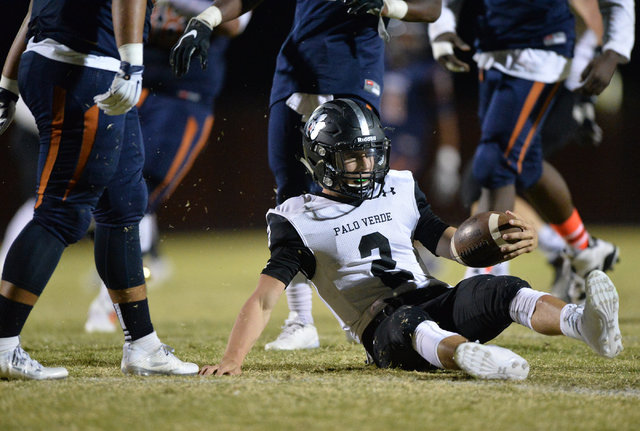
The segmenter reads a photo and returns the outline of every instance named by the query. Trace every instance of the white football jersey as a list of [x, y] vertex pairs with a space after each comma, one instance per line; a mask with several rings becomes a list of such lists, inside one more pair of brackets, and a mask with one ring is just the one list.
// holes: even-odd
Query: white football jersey
[[358, 205], [343, 203], [321, 196], [308, 194], [290, 199], [268, 213], [279, 215], [287, 219], [297, 232], [307, 248], [311, 250], [316, 260], [316, 270], [311, 280], [321, 297], [359, 337], [373, 318], [386, 305], [383, 301], [418, 285], [425, 286], [430, 278], [418, 261], [412, 240], [415, 229], [420, 216], [415, 196], [415, 183], [411, 173], [407, 171], [390, 171], [386, 177], [383, 192], [378, 198], [363, 201]]

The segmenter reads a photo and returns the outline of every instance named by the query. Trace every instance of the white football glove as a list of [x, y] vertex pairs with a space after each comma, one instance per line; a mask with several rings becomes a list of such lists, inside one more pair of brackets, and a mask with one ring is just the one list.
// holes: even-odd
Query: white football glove
[[142, 77], [144, 66], [140, 65], [132, 65], [128, 62], [122, 61], [120, 66], [120, 70], [116, 75], [108, 91], [104, 93], [95, 96], [94, 101], [98, 106], [102, 110], [108, 115], [116, 116], [124, 114], [130, 110], [138, 101], [140, 97], [142, 89]]
[[0, 87], [0, 136], [8, 128], [11, 123], [13, 119], [15, 114], [16, 104], [19, 96], [13, 92], [5, 88]]

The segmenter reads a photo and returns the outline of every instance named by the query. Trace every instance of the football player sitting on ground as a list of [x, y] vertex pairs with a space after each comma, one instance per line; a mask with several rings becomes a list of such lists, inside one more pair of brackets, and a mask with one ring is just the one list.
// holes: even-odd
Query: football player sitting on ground
[[[293, 276], [301, 270], [314, 284], [320, 295], [360, 339], [377, 366], [411, 370], [460, 369], [473, 376], [486, 379], [525, 379], [529, 370], [527, 361], [509, 350], [493, 345], [482, 344], [496, 337], [514, 321], [545, 335], [566, 335], [585, 342], [600, 356], [615, 357], [623, 350], [618, 323], [618, 297], [615, 287], [602, 271], [593, 271], [586, 281], [587, 299], [585, 305], [568, 304], [558, 298], [532, 289], [527, 282], [516, 277], [480, 275], [463, 280], [453, 288], [424, 272], [414, 253], [413, 240], [418, 240], [434, 254], [452, 259], [451, 241], [456, 229], [443, 222], [432, 212], [424, 194], [418, 188], [410, 172], [388, 170], [389, 142], [377, 116], [367, 107], [352, 99], [336, 99], [318, 107], [305, 125], [303, 142], [304, 162], [323, 191], [317, 194], [307, 194], [289, 199], [267, 214], [271, 257], [261, 275], [256, 289], [239, 313], [220, 364], [203, 366], [200, 375], [238, 375], [246, 356], [264, 329], [274, 306]], [[500, 247], [506, 261], [536, 248], [537, 238], [531, 224], [517, 217], [509, 222], [522, 230], [502, 236], [508, 243]]]

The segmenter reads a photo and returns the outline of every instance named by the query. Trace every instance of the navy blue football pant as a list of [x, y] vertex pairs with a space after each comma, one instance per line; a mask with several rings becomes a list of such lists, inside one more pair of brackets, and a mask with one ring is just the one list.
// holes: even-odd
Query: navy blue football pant
[[214, 121], [212, 110], [212, 104], [209, 100], [198, 103], [163, 94], [151, 93], [148, 89], [144, 89], [138, 107], [141, 128], [144, 139], [145, 159], [143, 175], [147, 183], [149, 196], [147, 212], [154, 213], [162, 202], [169, 198], [172, 193], [192, 167], [195, 160], [206, 146]]
[[540, 131], [555, 100], [555, 95], [561, 83], [547, 84], [513, 77], [492, 69], [480, 72], [479, 97], [479, 116], [481, 127], [481, 138], [473, 159], [473, 177], [483, 188], [496, 189], [513, 183], [518, 190], [527, 190], [539, 180], [542, 173], [542, 165], [543, 157]]
[[302, 147], [302, 129], [303, 125], [302, 116], [287, 106], [285, 99], [274, 103], [270, 108], [268, 128], [268, 162], [275, 179], [277, 188], [276, 193], [276, 203], [281, 204], [289, 198], [294, 197], [313, 190], [314, 184], [312, 177], [300, 161], [303, 154]]
[[100, 111], [93, 101], [94, 96], [107, 90], [113, 80], [114, 72], [68, 64], [50, 60], [30, 51], [22, 56], [19, 74], [20, 90], [38, 125], [40, 140], [35, 210], [32, 222], [27, 225], [9, 250], [2, 278], [39, 296], [60, 259], [63, 248], [84, 237], [93, 216], [96, 222], [95, 258], [98, 271], [109, 289], [124, 289], [144, 284], [138, 232], [138, 224], [147, 205], [147, 190], [142, 177], [144, 154], [137, 112], [135, 108], [125, 115], [109, 116]]
[[447, 288], [437, 284], [432, 288], [428, 287], [411, 291], [388, 301], [389, 305], [378, 314], [365, 330], [362, 337], [363, 345], [378, 367], [384, 368], [399, 368], [407, 370], [427, 370], [436, 368], [416, 352], [412, 345], [412, 337], [418, 325], [426, 320], [434, 321], [443, 329], [462, 335], [469, 340], [484, 343], [496, 337], [512, 323], [509, 311], [510, 303], [521, 288], [531, 287], [525, 280], [511, 276], [480, 275], [462, 280], [453, 288]]

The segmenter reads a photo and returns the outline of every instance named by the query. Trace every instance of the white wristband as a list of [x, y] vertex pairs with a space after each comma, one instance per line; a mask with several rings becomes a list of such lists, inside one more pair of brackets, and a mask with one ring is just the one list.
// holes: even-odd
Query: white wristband
[[211, 29], [219, 25], [222, 21], [222, 14], [219, 8], [215, 6], [210, 6], [194, 18], [204, 23]]
[[11, 79], [3, 75], [2, 75], [0, 79], [0, 88], [3, 88], [17, 95], [19, 95], [19, 90], [18, 81], [13, 79]]
[[384, 3], [387, 7], [387, 17], [401, 20], [407, 15], [408, 9], [408, 5], [405, 1], [401, 0], [384, 0]]
[[452, 42], [442, 41], [438, 41], [436, 42], [432, 42], [431, 44], [433, 56], [436, 60], [445, 55], [450, 55], [454, 53], [453, 46]]
[[122, 45], [118, 49], [121, 60], [127, 62], [132, 65], [143, 65], [143, 43], [131, 43]]

